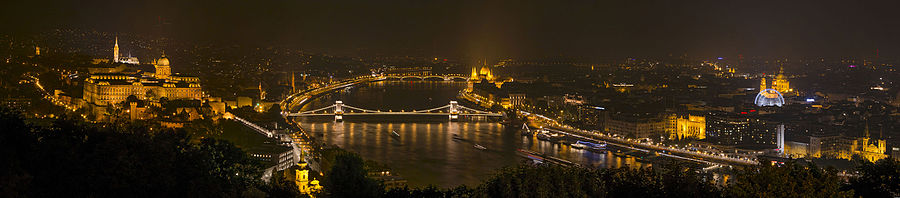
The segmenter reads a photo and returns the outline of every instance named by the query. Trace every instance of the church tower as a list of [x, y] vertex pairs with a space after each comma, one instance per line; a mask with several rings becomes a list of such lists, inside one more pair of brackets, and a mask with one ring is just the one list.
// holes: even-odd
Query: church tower
[[258, 85], [259, 93], [260, 94], [259, 97], [260, 100], [264, 100], [265, 98], [266, 92], [262, 89], [261, 84], [261, 80]]
[[767, 89], [766, 80], [765, 78], [761, 78], [760, 85], [760, 89], [758, 90], [762, 91], [766, 89]]
[[118, 44], [117, 37], [116, 35], [115, 42], [115, 43], [113, 51], [113, 58], [112, 62], [115, 63], [119, 62], [119, 49]]

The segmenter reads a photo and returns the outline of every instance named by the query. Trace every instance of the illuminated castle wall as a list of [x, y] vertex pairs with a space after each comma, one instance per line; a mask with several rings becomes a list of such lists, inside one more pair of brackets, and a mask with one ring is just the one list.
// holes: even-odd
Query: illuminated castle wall
[[114, 69], [101, 73], [93, 73], [85, 81], [83, 98], [87, 103], [100, 106], [105, 106], [111, 104], [115, 104], [126, 100], [128, 96], [134, 95], [137, 99], [144, 100], [159, 100], [160, 98], [177, 99], [186, 99], [199, 100], [202, 96], [201, 86], [198, 77], [178, 75], [172, 75], [169, 65], [168, 59], [163, 56], [159, 59], [155, 65], [156, 69], [155, 73], [140, 73]]

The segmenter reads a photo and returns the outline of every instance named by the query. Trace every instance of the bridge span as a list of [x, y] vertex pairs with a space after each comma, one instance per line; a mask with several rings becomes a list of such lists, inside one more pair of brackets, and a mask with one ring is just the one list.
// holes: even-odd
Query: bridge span
[[469, 80], [468, 76], [460, 74], [385, 74], [379, 77], [386, 79], [412, 79], [412, 78], [425, 80], [428, 79], [440, 79], [445, 81], [456, 80]]
[[457, 120], [461, 116], [482, 116], [497, 117], [502, 116], [502, 114], [478, 110], [460, 105], [455, 101], [450, 101], [448, 105], [428, 109], [405, 111], [393, 111], [373, 110], [356, 107], [345, 104], [341, 101], [336, 101], [335, 104], [317, 109], [307, 111], [292, 113], [286, 113], [285, 116], [290, 117], [326, 116], [335, 116], [335, 120], [341, 121], [344, 116], [378, 115], [426, 115], [447, 116], [451, 120]]

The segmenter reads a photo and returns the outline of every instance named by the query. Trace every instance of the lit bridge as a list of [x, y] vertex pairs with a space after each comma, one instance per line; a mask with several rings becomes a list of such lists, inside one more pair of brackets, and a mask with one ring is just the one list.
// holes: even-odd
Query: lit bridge
[[440, 79], [445, 81], [454, 80], [470, 80], [467, 76], [460, 74], [384, 74], [381, 78], [388, 79], [419, 79], [423, 80], [434, 79]]
[[286, 116], [293, 117], [326, 116], [335, 116], [335, 120], [342, 120], [344, 116], [371, 115], [428, 115], [447, 116], [451, 120], [457, 120], [459, 116], [485, 116], [498, 117], [503, 115], [498, 113], [483, 111], [474, 109], [460, 105], [456, 101], [452, 101], [447, 105], [428, 109], [407, 111], [388, 111], [364, 109], [344, 104], [342, 101], [336, 101], [334, 105], [312, 110], [302, 112], [285, 114]]

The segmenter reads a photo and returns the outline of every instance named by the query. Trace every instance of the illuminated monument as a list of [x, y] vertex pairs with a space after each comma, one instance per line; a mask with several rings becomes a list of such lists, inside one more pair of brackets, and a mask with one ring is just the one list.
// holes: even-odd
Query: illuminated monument
[[115, 43], [113, 49], [113, 55], [112, 62], [115, 63], [119, 63], [136, 64], [134, 65], [140, 64], [139, 60], [135, 57], [130, 56], [130, 53], [128, 57], [122, 56], [119, 52], [118, 39], [116, 36], [115, 41]]
[[101, 106], [114, 105], [126, 100], [129, 96], [133, 96], [140, 100], [144, 100], [157, 101], [162, 98], [166, 98], [170, 100], [180, 99], [197, 100], [201, 99], [202, 95], [200, 82], [198, 77], [181, 75], [172, 75], [168, 60], [164, 55], [154, 63], [155, 72], [148, 72], [126, 67], [123, 65], [113, 68], [98, 68], [90, 69], [90, 77], [85, 80], [83, 96], [84, 101], [90, 105]]
[[670, 122], [674, 122], [674, 128], [669, 129], [670, 132], [669, 139], [684, 139], [688, 138], [693, 139], [706, 139], [706, 118], [703, 116], [699, 116], [691, 115], [683, 116], [679, 115], [679, 116], [670, 117]]
[[865, 159], [869, 161], [874, 162], [881, 159], [887, 158], [887, 154], [884, 154], [886, 150], [886, 145], [885, 140], [881, 139], [870, 139], [869, 127], [867, 123], [864, 132], [865, 137], [861, 137], [854, 141], [852, 145], [851, 150], [854, 154], [858, 155]]
[[767, 78], [761, 78], [760, 85], [760, 89], [758, 90], [763, 90], [771, 88], [772, 89], [776, 90], [780, 93], [786, 94], [790, 93], [794, 93], [792, 88], [790, 88], [790, 83], [787, 79], [784, 74], [783, 67], [771, 82], [771, 87], [767, 86], [766, 79]]
[[481, 82], [481, 80], [485, 80], [489, 83], [493, 83], [497, 88], [501, 88], [505, 82], [512, 82], [514, 79], [507, 77], [500, 77], [495, 74], [492, 70], [490, 65], [488, 65], [486, 60], [480, 63], [482, 65], [480, 69], [476, 66], [472, 68], [472, 72], [469, 81], [469, 88], [467, 89], [470, 93], [472, 90], [472, 82]]
[[159, 79], [168, 79], [171, 75], [171, 69], [169, 63], [170, 65], [168, 58], [166, 58], [165, 54], [163, 54], [160, 59], [159, 59], [153, 64], [155, 69], [155, 77]]
[[784, 73], [783, 68], [781, 68], [778, 75], [776, 75], [776, 76], [772, 83], [772, 88], [776, 90], [781, 93], [790, 93], [794, 90], [790, 88], [790, 86], [789, 82], [784, 75]]
[[761, 78], [760, 86], [759, 90], [763, 90], [768, 89], [766, 82], [766, 78]]
[[489, 81], [493, 81], [494, 79], [494, 75], [493, 75], [491, 70], [488, 66], [487, 64], [484, 64], [479, 71], [476, 66], [472, 68], [472, 73], [470, 78], [473, 80], [485, 79]]
[[870, 137], [868, 124], [866, 124], [863, 137], [850, 137], [842, 135], [819, 137], [811, 137], [809, 155], [813, 157], [832, 159], [842, 159], [851, 160], [856, 156], [872, 162], [889, 157], [885, 152], [887, 151], [886, 146], [886, 141], [883, 139], [875, 139]]
[[119, 49], [117, 36], [116, 35], [115, 42], [113, 50], [113, 62], [119, 62]]
[[754, 105], [755, 104], [758, 106], [776, 106], [780, 107], [784, 105], [784, 99], [782, 95], [777, 90], [773, 89], [765, 89], [758, 93], [754, 101]]
[[483, 79], [490, 83], [495, 83], [498, 88], [502, 86], [503, 82], [494, 82], [495, 78], [495, 76], [493, 75], [491, 70], [485, 61], [482, 65], [481, 69], [479, 70], [477, 66], [473, 67], [471, 75], [469, 81], [468, 80], [467, 92], [472, 92], [474, 89], [474, 83], [479, 82]]

